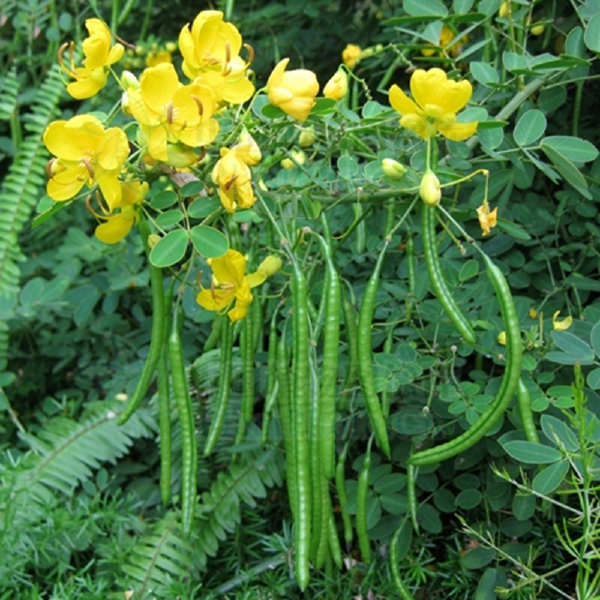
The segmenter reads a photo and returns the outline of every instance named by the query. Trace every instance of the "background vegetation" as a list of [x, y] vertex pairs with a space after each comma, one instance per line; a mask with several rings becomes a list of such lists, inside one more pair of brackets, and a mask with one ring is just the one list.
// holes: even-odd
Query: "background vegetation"
[[[368, 50], [352, 73], [349, 103], [310, 118], [317, 135], [306, 165], [283, 170], [279, 160], [298, 148], [298, 128], [257, 106], [250, 115], [265, 159], [258, 172], [269, 190], [267, 198], [289, 198], [298, 225], [320, 230], [319, 211], [325, 208], [338, 245], [335, 258], [353, 311], [357, 310], [377, 258], [390, 209], [397, 218], [409, 202], [386, 203], [402, 185], [384, 176], [380, 161], [392, 157], [409, 167], [408, 179], [424, 169], [424, 148], [402, 130], [386, 96], [393, 82], [406, 91], [412, 69], [439, 66], [473, 82], [474, 94], [462, 120], [481, 122], [476, 139], [442, 145], [440, 178], [446, 183], [482, 167], [490, 171], [489, 201], [499, 210], [499, 224], [490, 237], [482, 238], [474, 215], [485, 191], [481, 176], [464, 183], [443, 196], [450, 213], [500, 266], [513, 291], [526, 351], [522, 370], [541, 441], [536, 453], [517, 443], [525, 440], [516, 401], [491, 434], [456, 459], [420, 469], [416, 481], [419, 532], [409, 524], [406, 466], [411, 447], [456, 437], [486, 409], [497, 390], [503, 368], [500, 310], [474, 250], [449, 226], [438, 239], [443, 268], [456, 299], [478, 331], [477, 346], [463, 342], [433, 296], [424, 262], [419, 218], [413, 215], [392, 242], [381, 275], [372, 335], [377, 389], [390, 399], [391, 462], [374, 450], [368, 485], [367, 522], [374, 559], [366, 565], [355, 541], [343, 547], [344, 567], [315, 572], [306, 596], [328, 598], [397, 597], [389, 565], [390, 536], [401, 527], [399, 564], [403, 579], [418, 599], [499, 599], [600, 598], [599, 554], [600, 328], [599, 263], [598, 54], [600, 50], [600, 6], [595, 2], [513, 1], [510, 16], [500, 16], [500, 0], [352, 2], [218, 2], [212, 7], [179, 2], [4, 0], [0, 10], [0, 583], [0, 598], [123, 598], [129, 590], [138, 598], [301, 598], [293, 576], [294, 545], [278, 416], [273, 415], [266, 444], [261, 443], [267, 381], [269, 318], [290, 275], [287, 264], [261, 296], [265, 318], [256, 354], [256, 412], [243, 444], [233, 447], [241, 401], [241, 357], [234, 352], [232, 397], [226, 425], [213, 456], [198, 462], [199, 505], [191, 537], [180, 530], [181, 437], [174, 419], [173, 506], [161, 505], [157, 410], [155, 397], [120, 428], [115, 419], [140, 376], [150, 339], [151, 307], [148, 271], [141, 241], [134, 236], [112, 248], [93, 238], [93, 222], [82, 201], [32, 229], [32, 219], [51, 205], [44, 191], [48, 155], [40, 136], [51, 121], [84, 112], [108, 113], [120, 95], [115, 85], [83, 104], [67, 96], [55, 56], [62, 41], [84, 39], [84, 19], [99, 16], [132, 47], [124, 64], [139, 73], [150, 53], [173, 47], [181, 27], [205, 7], [221, 9], [256, 50], [253, 68], [261, 85], [281, 57], [315, 71], [322, 86], [336, 70], [347, 42]], [[199, 442], [205, 442], [219, 378], [219, 348], [203, 352], [215, 315], [198, 307], [192, 286], [183, 294], [183, 342]], [[341, 330], [339, 392], [349, 394], [348, 408], [338, 416], [338, 456], [347, 442], [346, 485], [349, 515], [355, 520], [358, 481], [370, 433], [359, 386], [343, 387], [349, 361], [346, 321]], [[265, 213], [258, 207], [234, 221], [245, 246], [278, 249], [267, 231]], [[322, 257], [314, 250], [306, 253], [316, 266], [309, 296], [318, 313], [324, 282]], [[407, 234], [415, 238], [416, 288], [410, 287]], [[453, 31], [461, 47], [439, 45], [442, 23]], [[554, 330], [552, 316], [573, 317], [567, 331]], [[152, 182], [151, 195], [169, 185], [166, 177]], [[339, 497], [332, 486], [335, 517], [340, 517]]]

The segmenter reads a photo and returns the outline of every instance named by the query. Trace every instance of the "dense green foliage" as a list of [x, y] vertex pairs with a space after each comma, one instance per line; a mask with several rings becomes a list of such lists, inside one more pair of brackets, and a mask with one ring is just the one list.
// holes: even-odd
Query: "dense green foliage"
[[[184, 2], [92, 2], [76, 5], [54, 0], [8, 1], [0, 9], [0, 594], [0, 598], [122, 598], [130, 589], [136, 598], [322, 598], [397, 597], [398, 589], [433, 600], [600, 598], [600, 474], [600, 255], [597, 56], [600, 51], [600, 12], [596, 2], [513, 1], [507, 14], [498, 0], [350, 2], [216, 2], [254, 48], [257, 89], [282, 57], [316, 72], [322, 85], [336, 70], [346, 43], [360, 43], [364, 55], [349, 73], [349, 95], [341, 102], [320, 99], [306, 124], [297, 124], [259, 95], [249, 110], [222, 110], [219, 139], [193, 171], [204, 184], [186, 188], [164, 174], [151, 173], [149, 199], [163, 233], [182, 231], [167, 212], [179, 208], [223, 232], [215, 243], [245, 251], [254, 270], [266, 254], [280, 254], [284, 266], [252, 294], [251, 326], [231, 327], [231, 348], [221, 338], [224, 318], [197, 305], [198, 281], [210, 288], [209, 266], [199, 250], [206, 238], [184, 247], [180, 256], [162, 237], [161, 274], [178, 278], [174, 295], [184, 318], [172, 328], [167, 310], [165, 330], [180, 338], [185, 366], [166, 393], [152, 386], [143, 405], [121, 426], [122, 398], [133, 394], [150, 350], [153, 310], [146, 250], [137, 233], [110, 247], [97, 240], [84, 201], [56, 205], [44, 193], [48, 155], [41, 137], [51, 120], [92, 112], [103, 118], [113, 115], [121, 94], [112, 80], [101, 94], [81, 103], [66, 95], [56, 55], [62, 41], [85, 39], [84, 19], [99, 16], [128, 44], [123, 66], [139, 73], [149, 55], [168, 48], [201, 8]], [[389, 107], [388, 89], [394, 82], [406, 91], [413, 69], [436, 66], [473, 85], [473, 95], [459, 122], [479, 121], [477, 135], [465, 141], [441, 140], [432, 148], [398, 124], [399, 114]], [[334, 422], [336, 443], [322, 451], [328, 474], [321, 489], [330, 492], [344, 566], [308, 547], [302, 559], [312, 578], [304, 594], [296, 585], [299, 546], [308, 541], [298, 529], [304, 482], [320, 463], [300, 460], [310, 451], [283, 438], [303, 425], [293, 398], [316, 397], [331, 399], [330, 412], [309, 411], [324, 436]], [[242, 119], [262, 149], [263, 161], [251, 173], [266, 185], [254, 207], [229, 215], [221, 209], [211, 175], [221, 144], [228, 144]], [[408, 471], [411, 454], [462, 436], [493, 406], [499, 406], [474, 445]], [[437, 174], [445, 188], [429, 240], [415, 194], [431, 155], [436, 152]], [[159, 394], [167, 395], [172, 438], [170, 504], [161, 502]], [[507, 349], [499, 336], [511, 320], [508, 353], [522, 340], [519, 395], [502, 398]], [[498, 212], [498, 225], [483, 237], [475, 213], [485, 197]], [[452, 303], [446, 307], [427, 254], [434, 250]], [[192, 409], [188, 429], [180, 426], [180, 388], [186, 385]], [[408, 171], [398, 180], [383, 173], [382, 159], [399, 160]], [[499, 273], [491, 284], [479, 251], [492, 258]], [[192, 458], [197, 490], [190, 496], [184, 472]], [[310, 127], [316, 140], [301, 149], [298, 136]], [[220, 387], [226, 350], [231, 384]], [[222, 428], [206, 446], [221, 406]], [[327, 528], [326, 506], [311, 517]], [[187, 456], [186, 437], [193, 436], [197, 454]], [[298, 328], [309, 332], [298, 350]], [[173, 189], [168, 205], [158, 194]], [[117, 114], [112, 125], [124, 126], [126, 119]], [[306, 313], [299, 311], [306, 284]], [[291, 478], [299, 459], [305, 470]], [[298, 367], [301, 350], [309, 359]]]

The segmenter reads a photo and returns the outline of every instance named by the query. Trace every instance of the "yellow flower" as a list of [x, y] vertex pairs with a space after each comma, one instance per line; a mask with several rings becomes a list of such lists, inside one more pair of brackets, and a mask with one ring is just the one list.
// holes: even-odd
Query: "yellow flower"
[[500, 6], [498, 13], [499, 17], [504, 18], [508, 18], [511, 13], [511, 2], [509, 1], [503, 1]]
[[269, 103], [278, 107], [297, 120], [303, 122], [307, 119], [315, 103], [314, 99], [319, 90], [319, 85], [315, 74], [309, 70], [301, 69], [286, 72], [285, 70], [289, 62], [289, 58], [285, 58], [276, 65], [269, 78], [267, 83]]
[[348, 75], [343, 69], [339, 69], [328, 81], [323, 90], [323, 94], [325, 97], [333, 99], [337, 101], [345, 97], [348, 91]]
[[478, 219], [484, 237], [490, 234], [492, 228], [497, 225], [497, 207], [492, 211], [489, 210], [489, 205], [486, 200], [481, 206], [477, 208]]
[[120, 212], [104, 216], [102, 215], [95, 215], [106, 222], [97, 226], [95, 232], [96, 237], [105, 244], [115, 244], [122, 240], [130, 231], [134, 224], [136, 224], [139, 218], [139, 213], [138, 208], [141, 204], [148, 191], [149, 187], [147, 182], [132, 181], [120, 184], [122, 192], [120, 201], [113, 206], [113, 209], [119, 208]]
[[347, 44], [346, 48], [342, 51], [342, 59], [344, 64], [349, 68], [353, 68], [359, 61], [361, 57], [362, 53], [360, 46], [353, 44]]
[[108, 67], [121, 59], [125, 49], [119, 42], [111, 47], [111, 38], [109, 29], [100, 19], [86, 19], [85, 25], [90, 36], [83, 41], [82, 46], [85, 57], [83, 61], [83, 67], [76, 68], [73, 59], [73, 42], [70, 46], [71, 62], [70, 70], [65, 66], [62, 56], [67, 44], [63, 45], [59, 51], [59, 62], [68, 75], [76, 80], [67, 85], [67, 92], [76, 99], [90, 98], [106, 85]]
[[450, 140], [457, 141], [465, 140], [474, 134], [478, 126], [478, 122], [462, 123], [456, 123], [456, 113], [468, 103], [472, 93], [472, 85], [467, 81], [456, 82], [448, 79], [445, 72], [437, 68], [432, 68], [427, 71], [418, 69], [411, 75], [410, 86], [414, 100], [409, 99], [406, 95], [396, 84], [389, 89], [389, 97], [393, 108], [401, 114], [400, 125], [414, 132], [424, 139], [434, 135], [438, 131]]
[[97, 184], [111, 209], [121, 200], [121, 185], [117, 178], [129, 153], [129, 146], [126, 134], [120, 129], [115, 127], [105, 130], [102, 124], [96, 117], [89, 115], [79, 115], [67, 121], [61, 120], [51, 123], [43, 134], [44, 142], [49, 151], [56, 157], [50, 164], [51, 177], [47, 185], [47, 193], [54, 201], [64, 201], [76, 196], [85, 184], [91, 187]]
[[429, 206], [435, 206], [440, 203], [442, 195], [439, 178], [429, 168], [423, 176], [420, 184], [419, 193], [422, 200]]
[[531, 34], [535, 36], [539, 36], [542, 35], [545, 30], [545, 26], [543, 24], [539, 24], [531, 27], [530, 30]]
[[390, 158], [386, 158], [382, 160], [382, 169], [383, 173], [392, 179], [398, 179], [403, 178], [406, 172], [406, 168], [402, 164], [395, 160]]
[[211, 289], [202, 288], [196, 299], [199, 305], [208, 310], [215, 311], [222, 311], [228, 309], [235, 300], [235, 306], [227, 312], [233, 323], [246, 317], [248, 307], [253, 298], [250, 289], [265, 282], [266, 277], [264, 273], [256, 272], [247, 276], [245, 275], [246, 265], [246, 260], [240, 252], [230, 249], [222, 257], [207, 260], [213, 271]]
[[558, 320], [558, 317], [561, 311], [556, 311], [553, 316], [553, 329], [557, 331], [563, 331], [568, 329], [572, 324], [573, 318], [569, 316], [562, 320]]
[[146, 69], [141, 76], [139, 89], [132, 88], [128, 89], [128, 108], [135, 119], [139, 122], [147, 140], [149, 154], [154, 158], [169, 163], [168, 145], [179, 142], [191, 147], [205, 146], [215, 140], [219, 130], [219, 124], [213, 117], [217, 107], [211, 88], [193, 83], [184, 87], [179, 81], [174, 66], [169, 63], [162, 63], [155, 67]]
[[506, 346], [507, 340], [505, 331], [503, 331], [498, 334], [497, 339], [498, 344], [503, 345], [501, 346]]
[[221, 159], [215, 164], [212, 173], [212, 178], [214, 183], [219, 185], [219, 194], [221, 203], [226, 210], [231, 213], [235, 212], [236, 207], [251, 208], [255, 202], [255, 197], [253, 192], [249, 164], [257, 164], [247, 162], [249, 158], [249, 152], [247, 144], [241, 143], [230, 149], [222, 148], [220, 152]]
[[170, 52], [166, 51], [159, 51], [157, 52], [151, 52], [146, 56], [145, 62], [147, 67], [153, 67], [163, 63], [172, 63], [172, 56]]
[[538, 315], [537, 310], [533, 307], [532, 306], [529, 310], [529, 317], [533, 319], [536, 319]]
[[[184, 59], [182, 68], [185, 74], [191, 79], [212, 89], [217, 101], [239, 104], [249, 99], [254, 92], [254, 85], [245, 76], [249, 65], [239, 55], [242, 45], [242, 37], [234, 24], [223, 22], [223, 12], [206, 10], [199, 13], [190, 28], [189, 24], [183, 27], [179, 36], [179, 47]], [[251, 58], [254, 53], [250, 50]]]

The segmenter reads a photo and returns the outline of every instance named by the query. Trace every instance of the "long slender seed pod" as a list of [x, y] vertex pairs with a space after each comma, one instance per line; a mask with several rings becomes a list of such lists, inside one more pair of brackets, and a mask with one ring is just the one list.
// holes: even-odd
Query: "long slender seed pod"
[[519, 379], [517, 394], [519, 408], [523, 429], [525, 433], [527, 441], [537, 443], [541, 442], [540, 441], [538, 433], [531, 408], [530, 394], [522, 379]]
[[374, 436], [371, 436], [368, 447], [359, 476], [358, 483], [356, 501], [356, 528], [359, 546], [364, 563], [369, 563], [371, 559], [371, 552], [370, 541], [367, 529], [367, 520], [366, 509], [368, 493], [369, 472], [371, 465], [371, 444]]
[[[157, 398], [159, 417], [160, 451], [161, 464], [160, 477], [161, 498], [163, 505], [167, 506], [170, 500], [171, 488], [172, 455], [171, 438], [171, 417], [170, 394], [168, 363], [168, 346], [164, 345], [157, 366], [157, 377], [158, 391]], [[171, 302], [175, 279], [173, 279], [165, 299], [165, 340], [170, 335], [171, 325]]]
[[[164, 294], [164, 286], [162, 270], [154, 266], [148, 261], [150, 276], [152, 296], [152, 326], [150, 348], [143, 369], [135, 390], [124, 410], [119, 417], [118, 421], [119, 425], [123, 425], [137, 409], [143, 400], [150, 386], [165, 343], [165, 332], [164, 325], [165, 317]], [[139, 222], [139, 229], [147, 256], [150, 257], [150, 248], [148, 244], [148, 237], [150, 233], [150, 227], [142, 215]]]
[[309, 565], [309, 556], [311, 545], [311, 490], [309, 440], [308, 427], [309, 423], [310, 387], [307, 383], [310, 377], [309, 364], [309, 336], [306, 281], [299, 263], [290, 250], [290, 257], [293, 269], [292, 288], [294, 341], [293, 346], [293, 402], [296, 476], [296, 484], [297, 506], [295, 526], [296, 556], [296, 577], [300, 588], [303, 592], [308, 584], [310, 576]]
[[[381, 401], [383, 414], [386, 419], [389, 415], [390, 409], [391, 394], [387, 389], [382, 392], [381, 397]], [[391, 354], [393, 345], [393, 336], [394, 328], [392, 325], [388, 330], [384, 343], [383, 348], [383, 352], [387, 354]]]
[[416, 284], [417, 278], [416, 274], [417, 270], [416, 265], [416, 259], [414, 247], [414, 240], [413, 235], [409, 232], [406, 239], [406, 253], [408, 278], [409, 298], [406, 299], [407, 321], [411, 321], [412, 317], [413, 304], [415, 303], [416, 289]]
[[294, 429], [294, 418], [291, 400], [289, 378], [289, 362], [285, 337], [285, 326], [277, 345], [277, 380], [278, 388], [277, 399], [279, 412], [283, 434], [284, 445], [286, 457], [286, 480], [290, 505], [294, 522], [296, 522], [297, 505], [296, 482], [295, 450], [294, 437], [293, 433]]
[[168, 344], [174, 394], [179, 414], [182, 442], [182, 527], [184, 534], [189, 535], [193, 519], [197, 493], [196, 476], [198, 457], [192, 407], [184, 366], [183, 352], [179, 335], [179, 325], [174, 317]]
[[212, 324], [211, 331], [204, 345], [203, 351], [207, 352], [215, 348], [218, 343], [219, 342], [222, 330], [222, 319], [228, 319], [228, 315], [217, 315]]
[[242, 442], [247, 424], [253, 419], [254, 395], [254, 344], [253, 333], [254, 325], [251, 310], [242, 323], [242, 327], [240, 337], [240, 347], [242, 362], [242, 405], [240, 418], [242, 424], [242, 432], [241, 439], [235, 442]]
[[326, 479], [330, 480], [334, 475], [335, 469], [335, 413], [340, 327], [341, 297], [341, 286], [339, 276], [335, 268], [330, 247], [322, 236], [318, 237], [325, 259], [327, 274], [327, 283], [325, 299], [325, 323], [320, 395], [321, 449], [321, 458], [323, 473]]
[[[322, 522], [318, 546], [315, 559], [315, 567], [320, 570], [330, 557], [330, 543], [329, 520], [331, 513], [331, 505], [327, 480], [321, 476], [320, 488], [321, 492], [320, 502], [321, 500], [321, 514]], [[316, 536], [316, 532], [313, 534]]]
[[329, 548], [333, 559], [337, 567], [341, 570], [343, 565], [343, 558], [337, 529], [335, 524], [335, 520], [331, 505], [329, 501], [329, 512], [328, 525], [329, 523], [328, 532]]
[[380, 275], [388, 243], [386, 242], [380, 254], [373, 272], [365, 290], [359, 316], [358, 335], [358, 352], [360, 381], [368, 414], [378, 445], [385, 455], [390, 458], [390, 449], [385, 418], [375, 387], [372, 364], [371, 331]]
[[417, 453], [410, 457], [409, 462], [416, 466], [422, 466], [442, 461], [455, 456], [470, 448], [487, 434], [499, 420], [509, 405], [517, 389], [521, 373], [523, 349], [520, 328], [517, 313], [509, 286], [503, 274], [486, 255], [483, 255], [486, 263], [488, 277], [492, 284], [499, 302], [507, 338], [506, 351], [506, 365], [500, 389], [490, 407], [467, 431], [451, 441]]
[[352, 521], [347, 509], [348, 499], [345, 483], [345, 465], [348, 449], [348, 443], [346, 443], [338, 459], [336, 467], [335, 477], [336, 491], [337, 491], [344, 528], [344, 539], [347, 546], [351, 545], [353, 538], [353, 530]]
[[267, 443], [272, 414], [277, 402], [279, 387], [277, 380], [269, 396], [267, 396], [263, 413], [263, 418], [260, 442], [263, 447]]
[[450, 291], [443, 275], [438, 253], [435, 228], [436, 218], [436, 208], [422, 202], [422, 228], [423, 248], [431, 285], [437, 298], [447, 314], [466, 342], [474, 344], [476, 340], [476, 336], [470, 324], [459, 308]]
[[418, 468], [408, 463], [407, 468], [407, 493], [408, 509], [415, 533], [419, 533], [419, 526], [417, 516], [416, 480], [417, 476]]
[[220, 369], [219, 384], [215, 410], [212, 421], [210, 425], [203, 453], [204, 457], [209, 456], [213, 451], [224, 426], [226, 414], [229, 402], [231, 387], [232, 358], [233, 338], [233, 327], [228, 317], [222, 321], [221, 345], [220, 356]]
[[400, 534], [403, 528], [404, 523], [402, 523], [393, 536], [390, 546], [390, 561], [393, 579], [401, 600], [416, 600], [402, 579], [400, 574], [399, 563], [400, 564], [398, 546]]
[[340, 410], [345, 409], [348, 401], [350, 390], [355, 383], [358, 375], [359, 366], [358, 351], [358, 319], [354, 308], [348, 298], [346, 292], [342, 291], [342, 305], [344, 314], [348, 353], [348, 369], [339, 401], [339, 406]]
[[310, 367], [310, 422], [309, 429], [310, 451], [310, 467], [312, 498], [312, 524], [311, 547], [310, 553], [311, 559], [316, 561], [324, 527], [323, 514], [322, 486], [326, 484], [322, 474], [322, 465], [321, 412], [318, 379], [316, 364], [316, 357], [311, 353], [309, 361]]

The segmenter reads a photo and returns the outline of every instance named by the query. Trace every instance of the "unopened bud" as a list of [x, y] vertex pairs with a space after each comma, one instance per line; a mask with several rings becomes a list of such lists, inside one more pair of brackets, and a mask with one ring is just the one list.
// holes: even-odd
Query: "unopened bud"
[[136, 76], [131, 72], [126, 70], [121, 73], [121, 83], [126, 92], [129, 88], [140, 89], [140, 83]]
[[507, 341], [506, 337], [506, 333], [507, 332], [503, 331], [499, 333], [497, 337], [497, 341], [500, 345], [505, 346], [506, 346]]
[[532, 35], [538, 36], [542, 35], [545, 29], [544, 25], [540, 24], [534, 26], [530, 28], [530, 31]]
[[275, 255], [270, 255], [262, 261], [257, 270], [259, 272], [263, 274], [267, 277], [271, 277], [280, 270], [283, 264], [282, 260], [279, 256]]
[[507, 18], [510, 14], [511, 12], [511, 8], [510, 1], [503, 1], [500, 6], [498, 13], [499, 17], [503, 18]]
[[395, 160], [389, 158], [385, 158], [382, 162], [382, 169], [385, 175], [392, 179], [400, 179], [404, 176], [406, 172], [406, 168], [402, 164]]
[[148, 244], [151, 249], [155, 247], [160, 240], [161, 238], [159, 235], [155, 234], [150, 234], [148, 237]]
[[420, 196], [424, 203], [430, 206], [436, 206], [440, 203], [442, 195], [439, 179], [429, 168], [423, 176], [420, 186], [419, 191]]
[[175, 52], [177, 49], [177, 43], [173, 41], [170, 41], [166, 43], [165, 46], [166, 51], [170, 52], [171, 53]]
[[309, 147], [314, 143], [316, 139], [316, 135], [312, 127], [307, 129], [302, 130], [299, 137], [299, 145], [302, 147]]
[[345, 70], [339, 69], [330, 79], [325, 86], [323, 90], [323, 96], [336, 100], [340, 100], [345, 97], [348, 91], [348, 76]]

